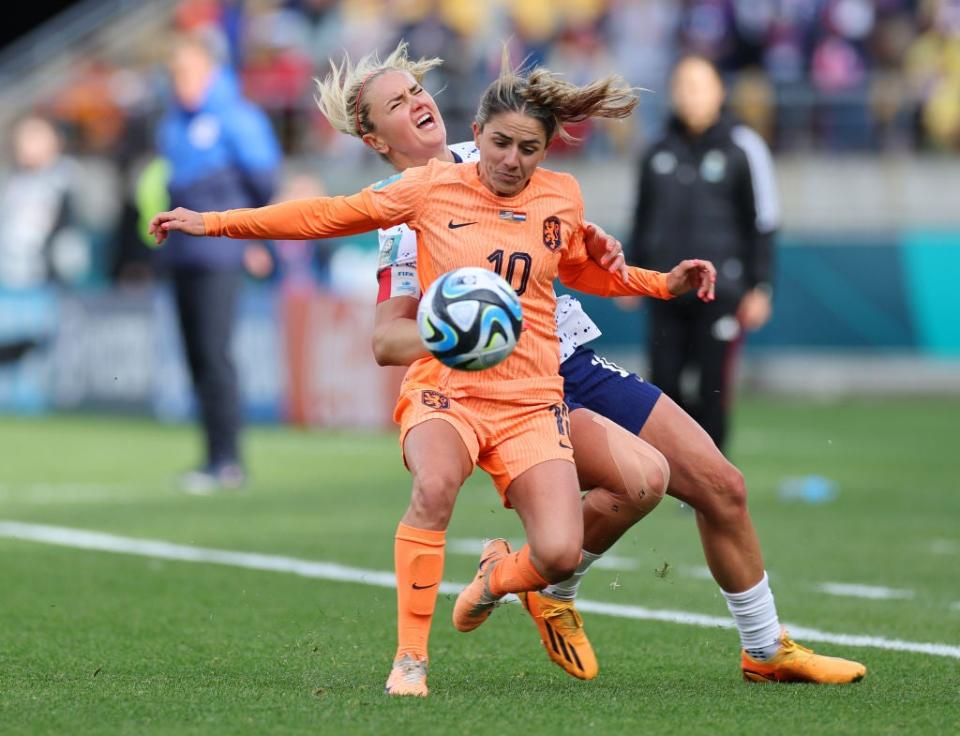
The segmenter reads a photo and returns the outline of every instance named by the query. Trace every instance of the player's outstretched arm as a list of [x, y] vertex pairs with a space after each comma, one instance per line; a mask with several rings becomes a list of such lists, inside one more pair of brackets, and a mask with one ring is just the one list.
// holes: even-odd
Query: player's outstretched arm
[[170, 231], [181, 231], [189, 235], [254, 239], [308, 240], [353, 235], [411, 220], [417, 215], [414, 207], [419, 191], [415, 184], [405, 190], [398, 187], [391, 206], [378, 206], [373, 202], [376, 190], [367, 190], [347, 196], [320, 197], [292, 200], [263, 207], [199, 213], [182, 208], [160, 213], [151, 220], [149, 231], [160, 244]]
[[579, 255], [575, 253], [561, 259], [558, 271], [559, 280], [566, 286], [588, 293], [606, 297], [625, 296], [651, 296], [661, 299], [670, 299], [696, 288], [700, 300], [708, 302], [714, 299], [716, 272], [712, 262], [696, 259], [685, 260], [668, 273], [658, 272], [631, 266], [626, 267], [627, 275], [626, 282], [621, 277], [603, 269], [581, 251]]
[[635, 267], [626, 267], [627, 277], [625, 281], [619, 273], [611, 273], [586, 256], [584, 251], [580, 250], [579, 254], [567, 255], [562, 256], [558, 268], [558, 276], [561, 283], [568, 287], [587, 293], [605, 297], [626, 296], [650, 296], [661, 299], [669, 299], [674, 296], [668, 288], [667, 274]]

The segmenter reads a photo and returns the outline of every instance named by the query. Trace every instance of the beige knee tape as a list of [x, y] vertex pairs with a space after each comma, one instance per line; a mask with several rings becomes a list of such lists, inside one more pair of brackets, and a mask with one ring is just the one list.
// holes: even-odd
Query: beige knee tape
[[[626, 497], [623, 501], [630, 504], [636, 511], [648, 512], [659, 500], [669, 483], [669, 466], [661, 453], [645, 442], [631, 435], [617, 425], [601, 416], [593, 416], [592, 421], [604, 428], [608, 451], [619, 474], [622, 486], [626, 493]], [[652, 489], [646, 487], [647, 472], [651, 463], [657, 466], [663, 478], [662, 488]], [[600, 511], [609, 504], [605, 502], [593, 507]]]
[[598, 487], [591, 490], [584, 496], [583, 504], [585, 511], [589, 509], [594, 511], [599, 515], [613, 519], [622, 520], [627, 517], [633, 519], [639, 516], [637, 509], [631, 504], [624, 503], [624, 499], [620, 496], [611, 492], [607, 489]]

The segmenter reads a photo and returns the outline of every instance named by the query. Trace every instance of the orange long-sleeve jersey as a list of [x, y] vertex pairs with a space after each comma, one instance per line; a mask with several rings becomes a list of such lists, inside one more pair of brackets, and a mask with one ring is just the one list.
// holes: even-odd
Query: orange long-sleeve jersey
[[453, 371], [430, 357], [412, 363], [406, 377], [407, 385], [438, 388], [454, 398], [467, 395], [520, 403], [561, 402], [563, 393], [556, 333], [554, 278], [574, 289], [603, 296], [647, 295], [669, 300], [665, 274], [631, 267], [628, 282], [596, 265], [587, 255], [583, 241], [583, 199], [577, 181], [569, 175], [538, 168], [523, 191], [509, 198], [495, 195], [480, 181], [477, 165], [432, 161], [423, 167], [413, 168], [372, 185], [356, 195], [298, 200], [261, 208], [203, 213], [206, 234], [244, 238], [307, 239], [342, 236], [405, 223], [418, 234], [418, 274], [422, 291], [446, 271], [465, 266], [479, 266], [494, 270], [510, 282], [521, 298], [525, 329], [512, 356], [499, 365], [481, 372]]

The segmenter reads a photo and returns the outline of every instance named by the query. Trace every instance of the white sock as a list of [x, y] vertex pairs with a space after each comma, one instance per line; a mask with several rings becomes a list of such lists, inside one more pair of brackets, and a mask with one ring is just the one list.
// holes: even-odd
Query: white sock
[[767, 574], [765, 570], [763, 577], [754, 587], [740, 593], [730, 593], [721, 590], [739, 632], [743, 648], [754, 659], [763, 660], [771, 658], [779, 650], [781, 629], [773, 596], [769, 586]]
[[582, 550], [582, 559], [572, 576], [563, 581], [549, 585], [542, 591], [544, 594], [557, 599], [566, 600], [573, 600], [576, 595], [580, 580], [594, 562], [602, 557], [602, 553], [597, 554]]

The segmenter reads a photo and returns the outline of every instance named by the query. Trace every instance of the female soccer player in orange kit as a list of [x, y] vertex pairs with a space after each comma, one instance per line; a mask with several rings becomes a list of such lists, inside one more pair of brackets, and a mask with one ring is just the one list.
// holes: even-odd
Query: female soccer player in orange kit
[[[536, 590], [570, 577], [580, 561], [583, 531], [579, 486], [567, 434], [563, 396], [555, 318], [554, 278], [573, 288], [606, 296], [645, 295], [666, 299], [694, 288], [706, 299], [712, 292], [713, 268], [701, 261], [684, 261], [668, 274], [632, 268], [626, 283], [588, 259], [583, 243], [582, 198], [574, 178], [537, 168], [550, 141], [564, 123], [594, 117], [626, 117], [636, 105], [636, 97], [612, 78], [581, 87], [561, 81], [542, 69], [523, 79], [506, 70], [486, 91], [474, 127], [482, 162], [474, 167], [434, 161], [376, 184], [355, 195], [294, 201], [255, 209], [200, 214], [180, 208], [154, 216], [150, 228], [160, 243], [171, 229], [194, 235], [296, 239], [343, 236], [406, 222], [419, 235], [418, 281], [424, 290], [442, 273], [463, 266], [491, 267], [499, 250], [500, 263], [522, 263], [526, 284], [521, 295], [527, 329], [513, 354], [500, 365], [475, 374], [453, 371], [432, 358], [417, 359], [406, 374], [396, 411], [405, 461], [414, 478], [414, 497], [436, 500], [428, 509], [412, 505], [404, 519], [421, 518], [419, 525], [402, 524], [397, 536], [408, 536], [420, 546], [439, 546], [459, 488], [477, 463], [490, 474], [505, 503], [518, 510], [529, 543], [513, 554], [502, 539], [486, 546], [477, 579], [457, 598], [455, 626], [468, 631], [483, 622], [502, 595]], [[409, 595], [408, 620], [399, 622], [402, 639], [386, 689], [395, 694], [427, 695], [425, 646], [442, 569], [442, 556], [417, 552], [398, 568], [398, 589]], [[450, 228], [450, 223], [471, 222], [469, 226]]]
[[[662, 455], [637, 435], [565, 396], [570, 418], [570, 435], [580, 487], [588, 491], [583, 500], [584, 534], [583, 556], [574, 575], [539, 592], [532, 591], [519, 596], [537, 628], [548, 657], [570, 674], [581, 679], [591, 679], [599, 673], [597, 660], [573, 601], [580, 577], [634, 524], [649, 513], [661, 500], [670, 471]], [[475, 163], [480, 155], [474, 140], [447, 147], [443, 120], [431, 96], [418, 84], [420, 79], [439, 59], [412, 61], [406, 57], [406, 43], [402, 43], [382, 64], [375, 53], [365, 57], [354, 67], [347, 60], [318, 84], [318, 105], [333, 127], [345, 133], [360, 136], [400, 171], [435, 159]], [[379, 231], [380, 247], [379, 285], [374, 333], [374, 353], [382, 365], [407, 365], [428, 354], [419, 338], [415, 317], [421, 293], [417, 279], [417, 236], [406, 224]], [[566, 294], [557, 299], [556, 320], [562, 363], [601, 333], [575, 299]], [[442, 555], [444, 547], [414, 540], [408, 528], [428, 523], [415, 509], [439, 504], [449, 509], [449, 500], [425, 497], [430, 487], [419, 485], [397, 538], [397, 559], [404, 559], [406, 547], [424, 554]], [[620, 401], [636, 407], [637, 400], [651, 406], [660, 392], [639, 379], [621, 380], [622, 371], [607, 362], [597, 369], [608, 386], [613, 382]], [[603, 264], [603, 257], [611, 258], [610, 270], [624, 269], [621, 244], [587, 222], [584, 233], [586, 249]], [[399, 594], [401, 612], [408, 604], [403, 589]]]
[[[866, 671], [860, 663], [818, 655], [793, 643], [784, 635], [764, 568], [759, 541], [748, 510], [743, 475], [722, 454], [704, 430], [658, 387], [596, 355], [587, 344], [601, 334], [575, 298], [560, 296], [556, 316], [566, 403], [570, 409], [571, 437], [581, 487], [593, 489], [584, 498], [584, 544], [582, 561], [573, 577], [540, 591], [521, 595], [551, 659], [573, 676], [588, 679], [597, 673], [597, 662], [573, 604], [579, 580], [587, 569], [630, 526], [652, 509], [656, 459], [649, 447], [656, 448], [669, 463], [669, 493], [694, 508], [705, 555], [736, 624], [743, 648], [739, 662], [745, 678], [760, 680], [840, 683], [858, 680]], [[362, 58], [354, 67], [346, 60], [318, 85], [319, 108], [337, 130], [360, 138], [399, 170], [424, 164], [431, 159], [474, 163], [480, 156], [474, 140], [447, 146], [443, 119], [432, 97], [420, 84], [425, 74], [442, 62], [438, 59], [408, 60], [403, 42], [381, 63], [375, 53]], [[417, 235], [405, 225], [380, 231], [381, 255], [374, 349], [381, 364], [407, 365], [426, 354], [417, 332], [415, 317], [420, 291], [416, 281]], [[637, 501], [633, 488], [646, 489], [646, 496]]]

